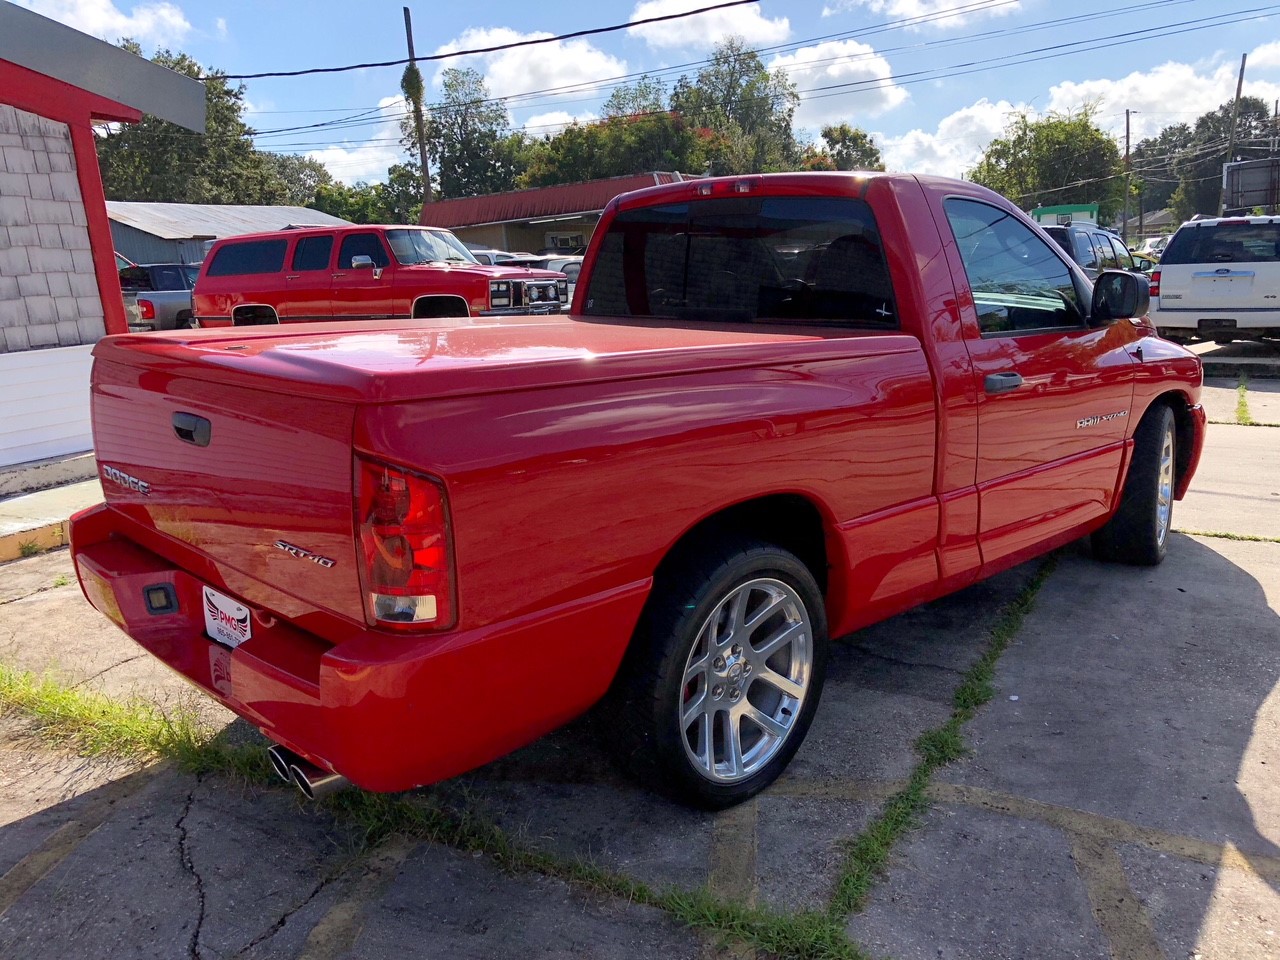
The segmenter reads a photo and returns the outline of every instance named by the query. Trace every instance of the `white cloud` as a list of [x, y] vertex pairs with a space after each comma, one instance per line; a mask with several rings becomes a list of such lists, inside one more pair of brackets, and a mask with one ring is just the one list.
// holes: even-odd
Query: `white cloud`
[[44, 16], [113, 43], [126, 36], [135, 39], [144, 46], [178, 46], [194, 29], [180, 8], [169, 2], [144, 3], [134, 6], [126, 14], [110, 0], [16, 0], [19, 4]]
[[[791, 36], [791, 28], [788, 18], [768, 19], [762, 15], [757, 5], [753, 5], [710, 11], [694, 16], [634, 27], [627, 33], [641, 38], [652, 48], [711, 48], [729, 36], [741, 36], [749, 47], [781, 43]], [[709, 5], [705, 0], [643, 0], [634, 7], [630, 21], [682, 13]]]
[[226, 39], [229, 34], [228, 27], [226, 19], [222, 17], [218, 17], [215, 21], [215, 28], [216, 36], [220, 39]]
[[[1234, 97], [1239, 62], [1223, 63], [1202, 72], [1193, 65], [1169, 62], [1147, 71], [1135, 71], [1120, 79], [1095, 79], [1057, 84], [1050, 89], [1047, 110], [1064, 113], [1078, 110], [1085, 102], [1100, 101], [1095, 122], [1123, 142], [1125, 108], [1131, 109], [1130, 126], [1132, 143], [1156, 135], [1165, 127], [1181, 121], [1192, 126], [1198, 116], [1214, 110]], [[1263, 81], [1251, 81], [1246, 73], [1243, 95], [1260, 97], [1270, 104], [1280, 95], [1280, 84]]]
[[[823, 7], [822, 16], [829, 17], [865, 8], [876, 14], [883, 14], [895, 20], [927, 17], [931, 19], [914, 27], [931, 26], [945, 28], [956, 27], [989, 16], [1004, 16], [1020, 12], [1022, 8], [1020, 0], [940, 0], [836, 0]], [[971, 8], [958, 13], [963, 8]]]
[[[797, 49], [794, 53], [775, 57], [769, 69], [783, 68], [795, 84], [802, 98], [797, 110], [795, 122], [798, 127], [816, 129], [826, 124], [848, 121], [857, 126], [864, 126], [861, 118], [880, 115], [906, 102], [909, 98], [907, 91], [893, 83], [891, 67], [885, 58], [877, 54], [871, 46], [851, 40], [826, 42]], [[843, 89], [824, 89], [837, 86]]]
[[1280, 41], [1275, 41], [1261, 46], [1248, 55], [1247, 63], [1249, 67], [1261, 69], [1280, 67]]
[[959, 177], [974, 166], [991, 140], [1003, 133], [1012, 113], [1028, 108], [1003, 100], [994, 103], [984, 98], [945, 117], [933, 132], [917, 129], [897, 137], [876, 136], [887, 169], [891, 170]]
[[572, 114], [566, 111], [553, 111], [529, 117], [523, 124], [523, 129], [529, 134], [535, 137], [541, 137], [545, 135], [555, 136], [572, 123], [588, 124], [599, 118], [593, 113]]
[[[442, 61], [433, 81], [439, 87], [443, 70], [450, 67], [470, 67], [483, 73], [490, 96], [505, 97], [528, 92], [573, 87], [577, 96], [597, 88], [611, 78], [628, 74], [626, 62], [605, 53], [584, 39], [545, 43]], [[437, 49], [437, 54], [551, 37], [552, 33], [538, 32], [523, 34], [508, 28], [469, 29], [457, 39]]]
[[368, 141], [364, 143], [348, 141], [342, 144], [308, 152], [307, 156], [324, 164], [336, 179], [352, 185], [356, 181], [385, 182], [388, 167], [404, 160], [403, 151], [399, 143], [399, 120], [407, 111], [406, 101], [400, 96], [383, 97], [378, 104], [383, 120], [368, 136]]

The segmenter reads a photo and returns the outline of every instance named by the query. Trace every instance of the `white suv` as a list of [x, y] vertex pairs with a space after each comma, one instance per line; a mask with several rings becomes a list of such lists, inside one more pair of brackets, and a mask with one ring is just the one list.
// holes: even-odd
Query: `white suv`
[[1197, 337], [1223, 344], [1239, 339], [1257, 340], [1266, 337], [1280, 337], [1280, 216], [1238, 218], [1210, 218], [1184, 223], [1169, 243], [1156, 270], [1152, 273], [1150, 317], [1162, 336], [1178, 341]]

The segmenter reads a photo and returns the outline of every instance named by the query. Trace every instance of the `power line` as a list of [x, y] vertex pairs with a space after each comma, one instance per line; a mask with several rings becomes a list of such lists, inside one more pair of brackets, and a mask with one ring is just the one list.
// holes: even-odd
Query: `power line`
[[[707, 12], [759, 2], [759, 0], [729, 0], [717, 4], [679, 13], [657, 16], [604, 27], [588, 29], [544, 38], [534, 38], [486, 47], [437, 54], [413, 58], [414, 61], [430, 62], [472, 55], [497, 52], [523, 47], [619, 31], [649, 24], [681, 19]], [[390, 61], [373, 62], [334, 67], [329, 67], [239, 75], [222, 75], [223, 79], [236, 80], [299, 76], [326, 73], [337, 73], [369, 68], [407, 65], [410, 61], [409, 57]]]

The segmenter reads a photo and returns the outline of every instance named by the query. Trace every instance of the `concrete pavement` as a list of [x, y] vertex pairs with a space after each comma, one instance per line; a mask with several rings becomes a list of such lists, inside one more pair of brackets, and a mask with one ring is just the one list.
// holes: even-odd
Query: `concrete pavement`
[[[961, 960], [1080, 958], [1260, 960], [1280, 956], [1280, 692], [1280, 616], [1280, 544], [1175, 535], [1166, 564], [1151, 570], [1100, 565], [1075, 549], [1065, 550], [997, 670], [995, 695], [965, 730], [973, 753], [934, 777], [931, 810], [897, 847], [865, 907], [842, 921], [850, 936], [876, 956]], [[559, 956], [698, 958], [718, 955], [714, 942], [666, 913], [534, 871], [518, 872], [443, 844], [395, 842], [357, 854], [358, 826], [279, 788], [80, 759], [25, 736], [18, 716], [0, 724], [0, 957], [338, 958]], [[467, 777], [422, 792], [566, 863], [580, 858], [657, 887], [708, 888], [720, 898], [786, 912], [826, 906], [850, 840], [874, 817], [917, 762], [911, 743], [946, 720], [960, 675], [980, 654], [1002, 610], [1033, 577], [1034, 563], [844, 639], [833, 650], [826, 693], [812, 732], [783, 781], [750, 804], [714, 816], [675, 808], [619, 775], [601, 746], [608, 721], [593, 715]], [[91, 610], [79, 595], [65, 550], [0, 567], [0, 661], [121, 699], [141, 696], [165, 705], [193, 701], [190, 690]], [[1280, 483], [1280, 429], [1214, 424], [1193, 493], [1175, 507], [1175, 527], [1264, 537]], [[1212, 395], [1224, 418], [1234, 411], [1234, 383]], [[230, 717], [198, 698], [215, 724]]]

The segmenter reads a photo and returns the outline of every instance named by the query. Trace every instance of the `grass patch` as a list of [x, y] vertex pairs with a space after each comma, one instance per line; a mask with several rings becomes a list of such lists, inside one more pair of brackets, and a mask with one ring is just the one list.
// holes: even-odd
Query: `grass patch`
[[22, 558], [27, 558], [32, 557], [40, 553], [41, 549], [38, 543], [33, 540], [19, 542], [19, 553]]
[[61, 587], [68, 586], [71, 581], [65, 574], [59, 574], [53, 581], [52, 586], [56, 588]]
[[1244, 374], [1240, 374], [1237, 390], [1236, 421], [1242, 425], [1255, 425], [1250, 413], [1248, 403], [1247, 379]]
[[217, 735], [190, 710], [162, 711], [152, 703], [139, 699], [119, 701], [102, 694], [68, 687], [51, 678], [41, 677], [0, 664], [0, 708], [20, 711], [34, 721], [38, 733], [45, 738], [68, 747], [83, 756], [143, 761], [169, 759], [185, 770], [196, 773], [219, 771], [252, 780], [265, 779], [271, 767], [263, 749], [229, 743], [222, 735]]
[[1177, 529], [1176, 532], [1186, 535], [1209, 538], [1214, 538], [1248, 542], [1280, 543], [1280, 537], [1272, 537], [1215, 531], [1204, 531]]
[[1034, 604], [1035, 598], [1056, 564], [1056, 558], [1052, 556], [1044, 561], [1030, 583], [1002, 609], [992, 629], [984, 652], [965, 674], [953, 695], [953, 711], [946, 723], [921, 735], [913, 745], [919, 759], [906, 786], [888, 799], [875, 819], [856, 837], [845, 843], [845, 861], [827, 909], [827, 918], [833, 922], [839, 922], [864, 906], [872, 885], [884, 871], [893, 848], [906, 832], [916, 826], [928, 806], [927, 789], [935, 771], [963, 756], [967, 751], [962, 729], [978, 708], [993, 698], [996, 663], [1017, 634]]

